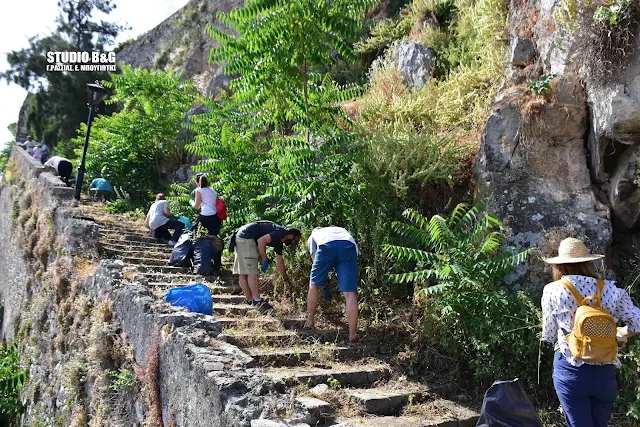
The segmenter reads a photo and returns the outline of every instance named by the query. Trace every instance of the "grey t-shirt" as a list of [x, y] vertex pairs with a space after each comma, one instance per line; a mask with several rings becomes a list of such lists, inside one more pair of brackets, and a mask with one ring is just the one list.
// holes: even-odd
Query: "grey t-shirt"
[[169, 203], [165, 200], [158, 200], [152, 204], [147, 215], [147, 219], [149, 220], [149, 226], [151, 230], [154, 230], [168, 222], [169, 218], [165, 215], [164, 211], [165, 207], [169, 211]]

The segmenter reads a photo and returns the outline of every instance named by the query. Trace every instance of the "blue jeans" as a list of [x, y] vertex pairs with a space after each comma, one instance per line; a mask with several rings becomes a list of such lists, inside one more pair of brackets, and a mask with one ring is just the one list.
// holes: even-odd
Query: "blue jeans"
[[349, 241], [331, 241], [317, 249], [312, 267], [310, 280], [314, 285], [321, 286], [325, 286], [330, 270], [335, 268], [338, 279], [340, 292], [357, 292], [357, 279], [358, 275], [357, 260], [357, 251], [355, 245]]
[[182, 233], [184, 226], [182, 222], [175, 219], [169, 219], [169, 221], [163, 225], [159, 227], [154, 230], [154, 237], [162, 239], [168, 238], [170, 229], [174, 229], [173, 235], [169, 238], [170, 241], [177, 242], [179, 238]]
[[584, 364], [580, 367], [576, 367], [568, 363], [560, 353], [555, 353], [553, 377], [554, 386], [564, 412], [565, 418], [569, 427], [607, 427], [617, 391], [616, 370], [615, 365], [592, 365]]

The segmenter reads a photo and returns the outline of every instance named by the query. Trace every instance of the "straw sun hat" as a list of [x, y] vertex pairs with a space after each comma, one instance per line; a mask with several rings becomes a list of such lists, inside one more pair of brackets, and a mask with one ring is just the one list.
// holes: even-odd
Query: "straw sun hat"
[[589, 250], [583, 242], [575, 238], [565, 238], [560, 244], [558, 250], [558, 255], [559, 256], [545, 259], [545, 262], [551, 264], [557, 264], [578, 263], [596, 260], [604, 257], [604, 255], [590, 254]]

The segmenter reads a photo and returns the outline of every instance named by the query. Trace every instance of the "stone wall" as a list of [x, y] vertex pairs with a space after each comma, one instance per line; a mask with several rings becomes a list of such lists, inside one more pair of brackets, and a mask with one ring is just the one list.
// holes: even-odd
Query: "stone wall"
[[[274, 419], [287, 412], [299, 420], [305, 420], [308, 414], [297, 402], [292, 408], [289, 398], [279, 392], [284, 384], [265, 378], [261, 369], [252, 367], [253, 359], [233, 345], [216, 339], [222, 328], [214, 317], [189, 312], [166, 304], [151, 293], [144, 278], [124, 279], [122, 261], [100, 260], [99, 227], [93, 219], [82, 217], [82, 211], [73, 197], [74, 192], [19, 148], [14, 148], [0, 192], [0, 272], [5, 278], [0, 284], [0, 297], [4, 304], [1, 332], [4, 341], [19, 343], [23, 362], [28, 369], [29, 381], [22, 391], [27, 407], [22, 423], [32, 425], [70, 425], [113, 426], [249, 426], [255, 419]], [[135, 384], [121, 389], [111, 387], [117, 373], [135, 376]]]

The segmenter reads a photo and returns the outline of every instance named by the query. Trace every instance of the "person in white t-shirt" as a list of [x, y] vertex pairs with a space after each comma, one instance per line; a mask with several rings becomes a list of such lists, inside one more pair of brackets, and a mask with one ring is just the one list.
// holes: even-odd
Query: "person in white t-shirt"
[[318, 290], [322, 287], [326, 299], [330, 299], [330, 294], [326, 286], [328, 275], [331, 270], [335, 269], [339, 284], [339, 290], [345, 296], [347, 316], [349, 327], [349, 342], [352, 344], [358, 341], [357, 331], [358, 315], [357, 289], [358, 269], [357, 263], [358, 247], [355, 240], [348, 231], [340, 227], [321, 227], [313, 230], [308, 240], [308, 248], [313, 260], [307, 302], [307, 319], [305, 325], [305, 329], [313, 329], [316, 310], [318, 303]]
[[33, 140], [32, 139], [30, 136], [27, 136], [27, 139], [25, 143], [25, 147], [27, 152], [28, 153], [33, 156], [33, 155], [35, 152], [37, 146], [37, 142]]
[[70, 181], [69, 179], [71, 175], [73, 168], [72, 163], [67, 159], [63, 157], [59, 156], [53, 156], [44, 163], [44, 167], [50, 167], [56, 170], [59, 175], [64, 182], [68, 185]]
[[[153, 234], [154, 238], [164, 239], [168, 237], [170, 246], [174, 246], [182, 233], [184, 225], [180, 220], [169, 218], [172, 216], [169, 204], [165, 199], [165, 195], [159, 192], [156, 196], [156, 201], [152, 204], [146, 217], [146, 222]], [[173, 229], [174, 231], [173, 235], [170, 235], [169, 230]]]
[[195, 210], [199, 210], [200, 212], [193, 226], [194, 231], [200, 225], [206, 228], [209, 236], [217, 236], [221, 227], [221, 222], [218, 216], [216, 207], [217, 195], [216, 191], [211, 188], [205, 174], [199, 172], [196, 176], [196, 181], [197, 187], [195, 191], [195, 200], [192, 205]]

